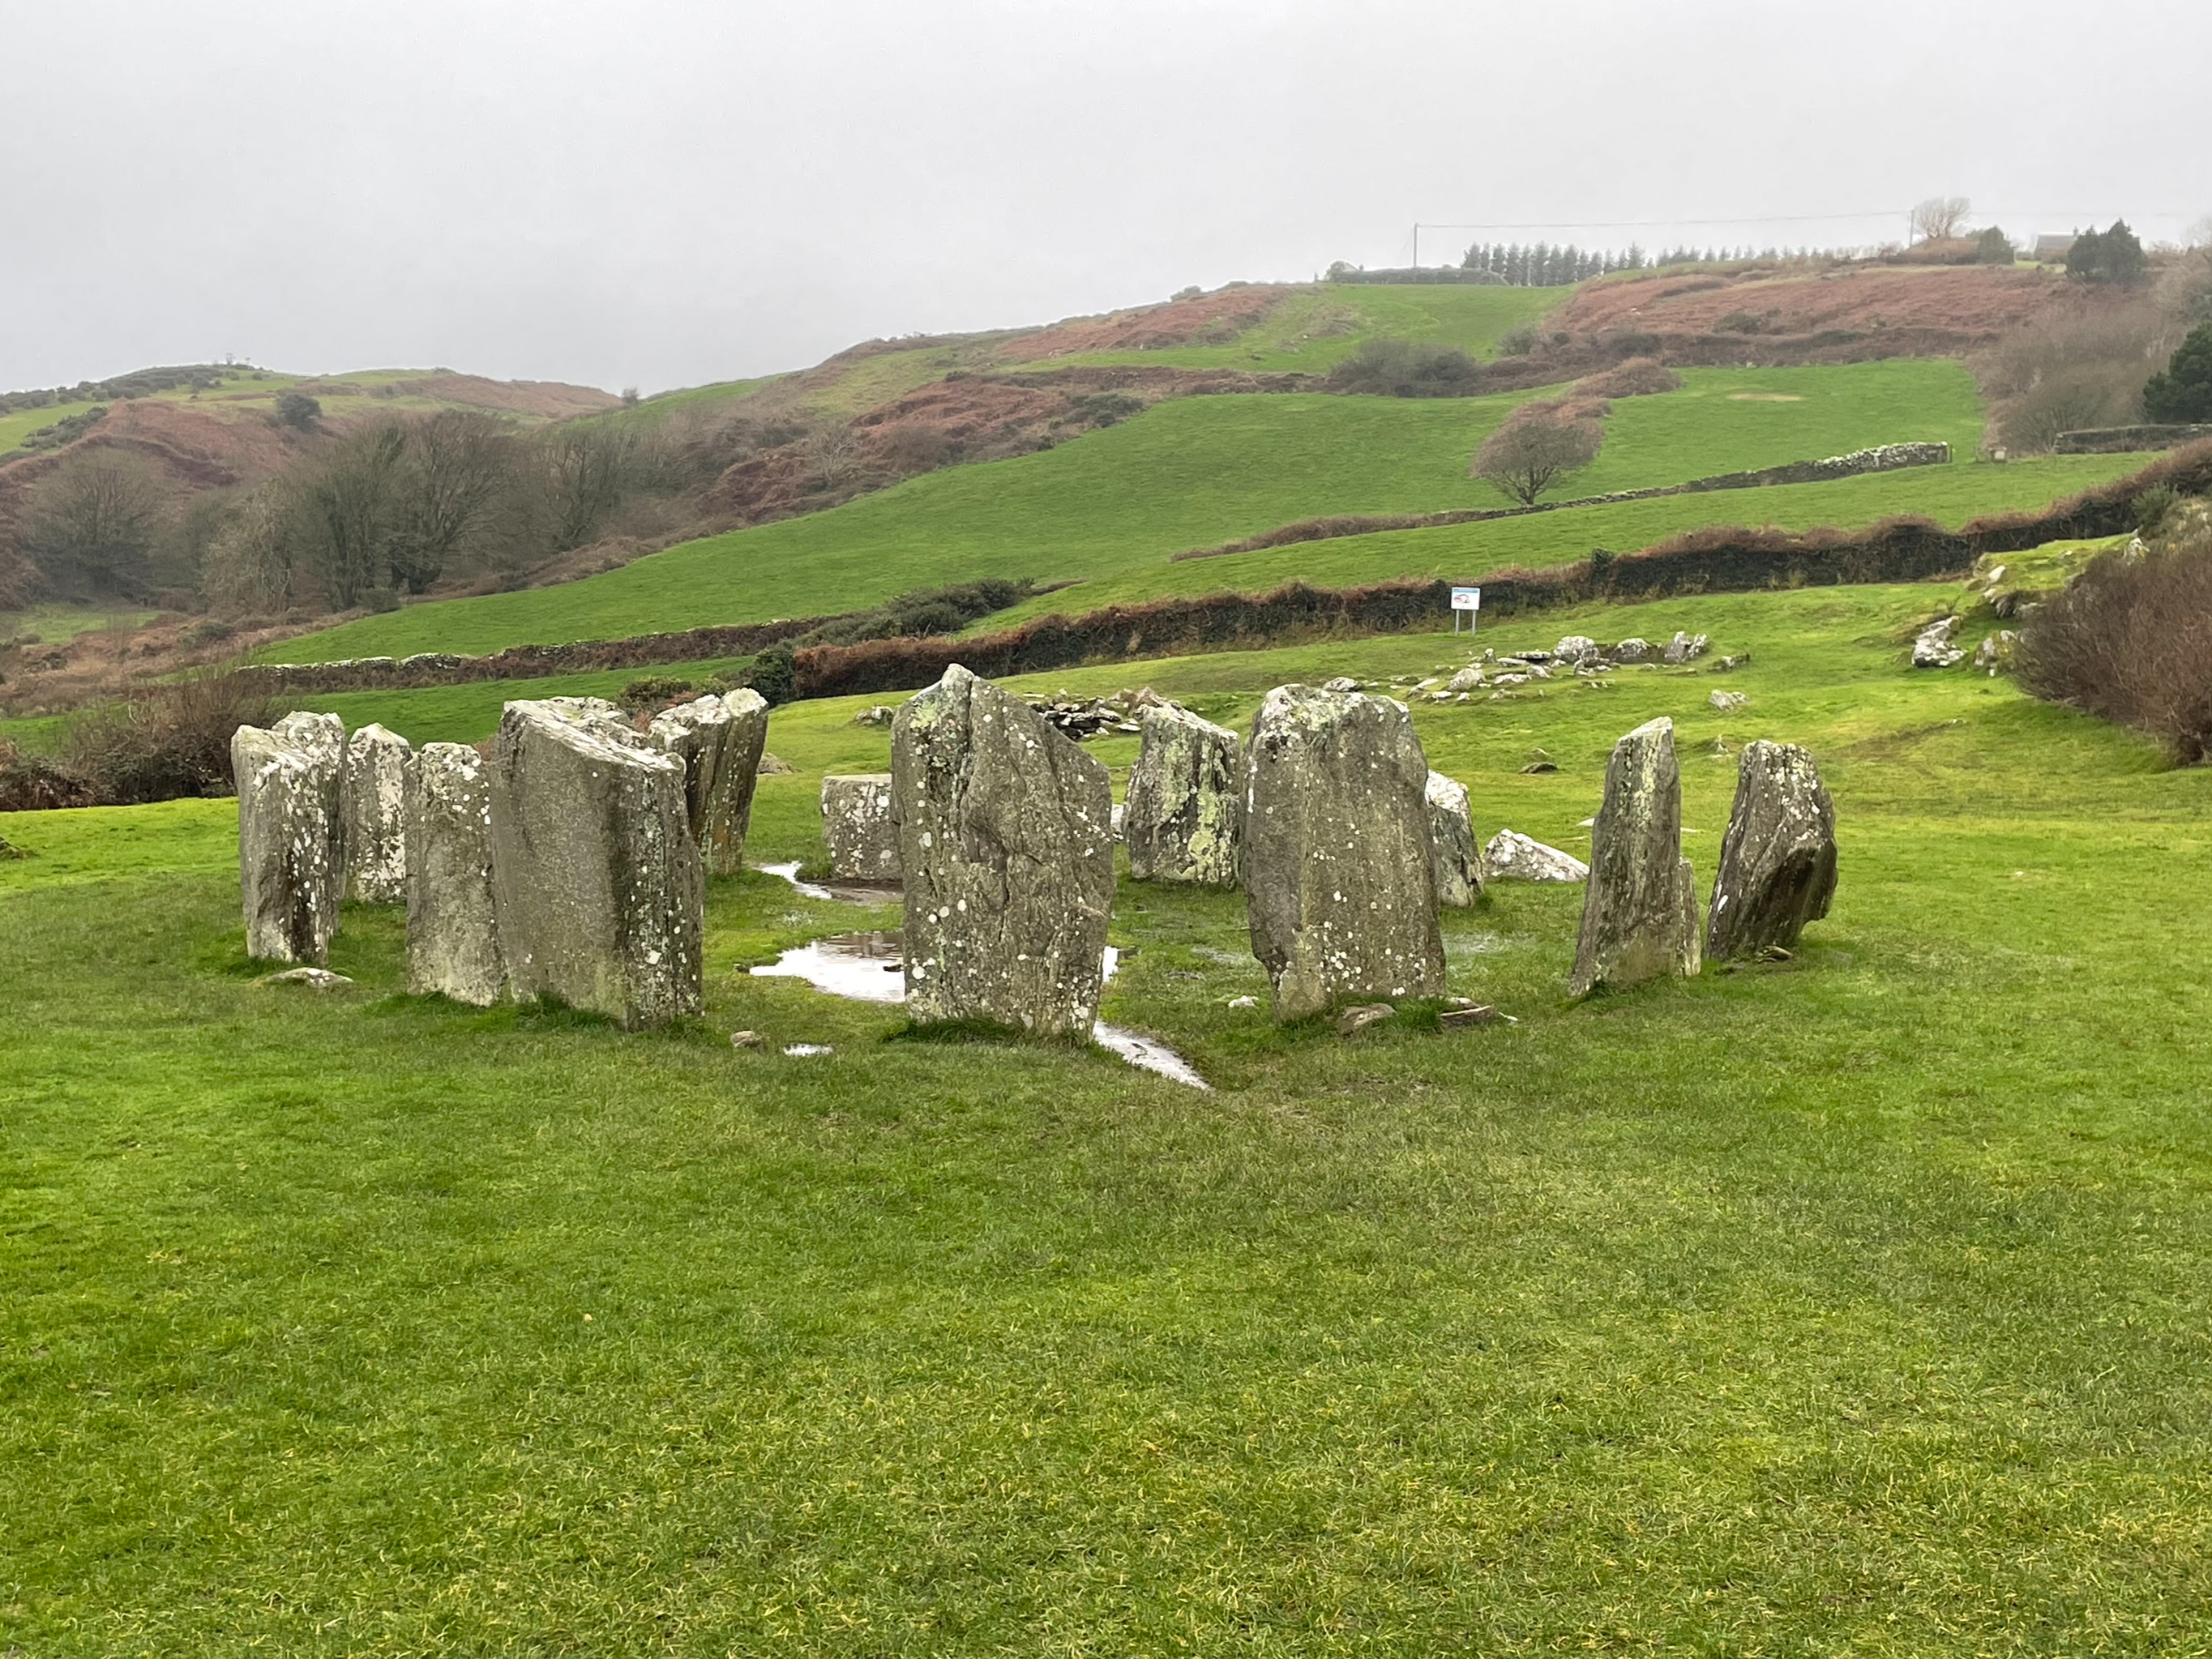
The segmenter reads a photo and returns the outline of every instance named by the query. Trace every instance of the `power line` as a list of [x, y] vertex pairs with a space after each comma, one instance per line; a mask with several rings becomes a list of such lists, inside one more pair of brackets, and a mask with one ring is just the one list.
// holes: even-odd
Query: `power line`
[[1909, 208], [1875, 212], [1844, 214], [1796, 215], [1713, 219], [1672, 218], [1618, 222], [1417, 222], [1416, 228], [1443, 229], [1469, 229], [1495, 231], [1547, 229], [1621, 229], [1685, 227], [1712, 227], [1902, 218], [1909, 216]]

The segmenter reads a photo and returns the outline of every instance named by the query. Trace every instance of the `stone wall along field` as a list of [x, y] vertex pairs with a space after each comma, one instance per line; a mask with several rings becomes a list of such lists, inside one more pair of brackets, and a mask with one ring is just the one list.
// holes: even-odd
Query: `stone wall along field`
[[1243, 782], [1237, 734], [1174, 704], [1149, 706], [1142, 712], [1139, 751], [1127, 778], [1121, 828], [1133, 878], [1229, 888], [1237, 884], [1243, 813]]
[[1246, 809], [1243, 869], [1252, 948], [1271, 976], [1275, 1018], [1287, 1022], [1321, 1012], [1343, 1000], [1441, 996], [1445, 981], [1425, 793], [1429, 767], [1405, 708], [1389, 699], [1293, 685], [1271, 690], [1257, 714], [1245, 748]]
[[337, 922], [343, 882], [340, 809], [345, 731], [337, 715], [293, 713], [268, 729], [241, 726], [232, 735], [231, 758], [239, 791], [240, 879], [247, 953], [255, 959], [324, 965]]
[[1096, 1021], [1115, 880], [1109, 775], [1105, 768], [1020, 701], [957, 665], [901, 708], [893, 721], [893, 787], [904, 883], [904, 955], [908, 1007], [918, 1023], [976, 1020], [1045, 1036], [1089, 1036]]
[[1700, 938], [1692, 871], [1680, 852], [1680, 791], [1671, 720], [1662, 717], [1639, 726], [1620, 740], [1608, 763], [1604, 797], [1592, 833], [1593, 849], [1577, 955], [1570, 983], [1571, 995], [1583, 997], [1600, 986], [1620, 989], [1668, 974], [1693, 977], [1700, 968]]
[[899, 835], [894, 811], [891, 774], [830, 775], [822, 780], [821, 799], [824, 836], [832, 878], [854, 881], [896, 882], [902, 878]]
[[416, 754], [409, 777], [407, 822], [407, 983], [410, 994], [442, 995], [471, 1006], [488, 1006], [500, 1000], [506, 990], [506, 974], [499, 945], [491, 835], [491, 793], [487, 767], [472, 746], [432, 742]]
[[1715, 960], [1795, 946], [1806, 923], [1826, 916], [1835, 888], [1838, 867], [1833, 807], [1808, 752], [1796, 745], [1759, 740], [1746, 745], [1740, 758], [1738, 783], [1711, 906], [1705, 953]]
[[408, 775], [412, 750], [407, 739], [374, 722], [356, 731], [347, 741], [341, 793], [347, 896], [364, 903], [404, 902], [407, 894], [406, 810]]
[[652, 720], [647, 735], [654, 745], [682, 760], [686, 769], [686, 793], [690, 830], [709, 875], [732, 875], [740, 872], [769, 718], [768, 705], [757, 691], [741, 690], [722, 696], [708, 695], [662, 712]]
[[508, 702], [496, 735], [490, 769], [491, 823], [501, 948], [516, 996], [543, 997], [609, 1017], [632, 1029], [659, 1025], [702, 1011], [703, 870], [690, 831], [684, 763], [648, 745], [613, 706], [590, 698]]

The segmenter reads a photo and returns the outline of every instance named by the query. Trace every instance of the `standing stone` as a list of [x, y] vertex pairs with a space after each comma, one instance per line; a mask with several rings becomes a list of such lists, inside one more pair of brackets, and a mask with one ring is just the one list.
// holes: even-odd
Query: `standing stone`
[[904, 957], [908, 1006], [920, 1022], [976, 1019], [1045, 1035], [1090, 1036], [1096, 1018], [1115, 881], [1108, 769], [1017, 699], [957, 665], [900, 708], [893, 725], [893, 791], [905, 888]]
[[492, 844], [501, 951], [517, 998], [551, 997], [575, 1008], [603, 1013], [631, 1028], [656, 1025], [701, 1012], [703, 869], [690, 833], [684, 763], [654, 749], [610, 706], [584, 699], [508, 702], [501, 721], [489, 770]]
[[485, 1007], [501, 1000], [507, 979], [499, 945], [492, 856], [490, 787], [485, 763], [471, 746], [449, 743], [426, 744], [410, 769], [407, 804], [407, 984], [416, 994], [441, 994], [459, 1002]]
[[376, 723], [357, 729], [347, 741], [341, 793], [347, 894], [356, 901], [375, 903], [402, 903], [407, 897], [406, 805], [407, 777], [412, 750], [407, 740]]
[[1806, 923], [1826, 916], [1836, 884], [1838, 863], [1832, 805], [1807, 750], [1796, 745], [1758, 740], [1746, 745], [1740, 757], [1738, 785], [1711, 902], [1705, 953], [1715, 959], [1749, 954], [1771, 946], [1793, 947]]
[[732, 875], [743, 869], [743, 853], [768, 726], [769, 706], [757, 691], [742, 690], [720, 696], [708, 695], [661, 713], [652, 720], [647, 735], [655, 746], [684, 761], [690, 827], [709, 875]]
[[1133, 878], [1229, 888], [1237, 885], [1242, 827], [1243, 793], [1237, 734], [1179, 707], [1164, 703], [1145, 708], [1141, 720], [1139, 751], [1129, 775], [1121, 823]]
[[1699, 931], [1692, 872], [1680, 852], [1680, 783], [1671, 720], [1662, 716], [1635, 729], [1618, 742], [1608, 764], [1604, 798], [1593, 830], [1591, 869], [1570, 994], [1582, 997], [1601, 984], [1619, 989], [1663, 975], [1695, 975], [1700, 966]]
[[833, 879], [893, 883], [902, 879], [899, 830], [893, 813], [892, 775], [889, 773], [824, 776], [821, 793], [823, 830]]
[[1438, 904], [1459, 908], [1472, 906], [1481, 890], [1481, 854], [1472, 828], [1468, 793], [1464, 786], [1442, 774], [1429, 772], [1425, 790]]
[[1290, 685], [1273, 690], [1261, 704], [1245, 748], [1246, 807], [1243, 869], [1252, 950], [1271, 975], [1275, 1018], [1288, 1022], [1320, 1012], [1342, 1000], [1441, 995], [1445, 981], [1425, 790], [1430, 769], [1405, 708], [1387, 698]]
[[324, 964], [337, 921], [343, 883], [339, 811], [345, 731], [336, 715], [293, 713], [266, 729], [241, 725], [232, 735], [231, 759], [239, 796], [241, 895], [248, 956], [257, 959]]

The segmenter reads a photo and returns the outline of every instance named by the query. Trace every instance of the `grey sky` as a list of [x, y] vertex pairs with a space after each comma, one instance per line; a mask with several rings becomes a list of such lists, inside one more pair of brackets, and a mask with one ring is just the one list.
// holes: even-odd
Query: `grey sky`
[[[13, 142], [0, 178], [0, 388], [41, 385], [228, 353], [302, 371], [412, 365], [658, 389], [799, 365], [870, 335], [1008, 325], [1159, 298], [1185, 283], [1309, 276], [1332, 259], [1403, 264], [1414, 220], [1569, 223], [1901, 210], [1929, 194], [1960, 194], [2017, 234], [2124, 214], [2148, 234], [2172, 236], [2212, 210], [2212, 103], [2203, 94], [2212, 9], [2193, 0], [1531, 0], [1512, 6], [1466, 0], [0, 0], [0, 101]], [[1871, 240], [1902, 233], [1902, 220], [1559, 232], [1589, 244]], [[1424, 232], [1431, 264], [1476, 233]]]

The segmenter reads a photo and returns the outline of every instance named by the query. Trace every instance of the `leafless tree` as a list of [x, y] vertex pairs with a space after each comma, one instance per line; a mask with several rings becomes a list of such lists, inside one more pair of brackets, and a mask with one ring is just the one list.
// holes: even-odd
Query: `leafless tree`
[[385, 583], [388, 537], [395, 524], [398, 481], [407, 447], [404, 428], [392, 423], [354, 434], [313, 465], [301, 482], [296, 504], [307, 558], [321, 576], [331, 605], [341, 610], [350, 608]]
[[568, 551], [589, 543], [623, 495], [635, 442], [628, 429], [603, 420], [566, 422], [540, 441], [545, 495], [551, 516], [555, 551]]
[[398, 477], [395, 520], [383, 558], [395, 586], [418, 594], [435, 581], [454, 554], [483, 525], [514, 475], [516, 442], [498, 418], [477, 412], [447, 410], [404, 428], [404, 462]]
[[1916, 241], [1951, 239], [1961, 234], [1972, 208], [1967, 198], [1958, 197], [1929, 198], [1912, 209], [1910, 220], [1911, 237]]
[[208, 595], [222, 605], [243, 611], [282, 613], [302, 596], [297, 592], [300, 539], [295, 529], [292, 494], [280, 483], [263, 486], [238, 504], [209, 542], [201, 577]]
[[1576, 419], [1554, 410], [1527, 413], [1511, 420], [1485, 441], [1477, 451], [1470, 468], [1470, 475], [1487, 480], [1524, 505], [1533, 506], [1544, 491], [1563, 477], [1589, 465], [1598, 455], [1602, 441], [1602, 426], [1595, 419]]
[[848, 480], [858, 469], [860, 459], [857, 439], [851, 427], [845, 425], [833, 425], [823, 427], [807, 436], [799, 447], [810, 477], [823, 488], [834, 488]]
[[24, 542], [50, 590], [88, 598], [135, 598], [143, 588], [148, 561], [164, 519], [164, 497], [148, 465], [137, 456], [110, 448], [73, 455], [32, 492], [23, 530]]

